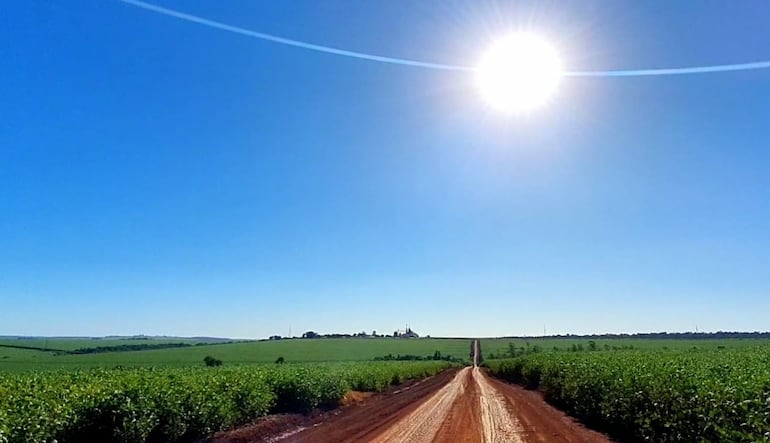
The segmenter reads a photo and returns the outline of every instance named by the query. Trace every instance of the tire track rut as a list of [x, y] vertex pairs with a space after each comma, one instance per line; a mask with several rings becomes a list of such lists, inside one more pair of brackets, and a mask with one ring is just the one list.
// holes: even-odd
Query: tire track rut
[[473, 370], [473, 377], [480, 389], [480, 394], [479, 399], [481, 403], [484, 443], [523, 443], [522, 435], [524, 432], [516, 417], [510, 414], [506, 406], [506, 398], [500, 394], [490, 385], [485, 376], [477, 366]]
[[453, 380], [422, 404], [419, 408], [370, 442], [375, 443], [431, 443], [445, 421], [455, 401], [465, 393], [465, 381], [471, 368], [464, 368], [455, 376]]

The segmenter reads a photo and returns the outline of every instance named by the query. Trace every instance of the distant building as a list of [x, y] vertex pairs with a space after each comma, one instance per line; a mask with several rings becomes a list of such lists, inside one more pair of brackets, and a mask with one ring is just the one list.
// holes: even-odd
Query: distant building
[[394, 337], [403, 338], [419, 338], [419, 334], [415, 332], [407, 325], [405, 330], [399, 330], [395, 331], [393, 335]]

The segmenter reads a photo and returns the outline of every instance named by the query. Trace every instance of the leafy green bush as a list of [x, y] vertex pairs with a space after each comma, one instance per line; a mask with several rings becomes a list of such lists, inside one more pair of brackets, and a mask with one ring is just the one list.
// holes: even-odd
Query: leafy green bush
[[307, 412], [315, 408], [326, 408], [336, 406], [348, 390], [378, 391], [386, 387], [396, 374], [401, 380], [432, 375], [451, 366], [447, 361], [406, 363], [376, 362], [341, 364], [275, 365], [219, 368], [94, 370], [88, 371], [12, 374], [0, 374], [0, 443], [78, 442], [89, 441], [125, 443], [185, 442], [194, 441], [213, 432], [242, 424], [269, 413], [280, 412]]
[[770, 441], [770, 347], [758, 347], [727, 350], [685, 351], [599, 351], [587, 353], [558, 352], [534, 354], [514, 359], [491, 361], [487, 364], [493, 374], [503, 379], [542, 390], [547, 400], [588, 424], [605, 430], [623, 440], [651, 442], [714, 441], [747, 442]]
[[204, 357], [204, 362], [207, 367], [217, 367], [222, 366], [223, 363], [222, 360], [209, 356]]

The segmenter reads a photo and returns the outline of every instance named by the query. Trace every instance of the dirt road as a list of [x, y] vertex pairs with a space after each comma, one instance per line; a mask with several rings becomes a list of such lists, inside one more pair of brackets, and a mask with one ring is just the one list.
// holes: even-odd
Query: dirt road
[[212, 440], [218, 443], [269, 441], [274, 442], [360, 442], [383, 443], [387, 442], [420, 443], [480, 442], [488, 443], [509, 442], [513, 443], [548, 442], [578, 443], [609, 442], [606, 436], [588, 429], [546, 403], [540, 394], [491, 378], [478, 365], [479, 348], [477, 340], [474, 344], [474, 366], [447, 372], [404, 388], [380, 394], [311, 423], [305, 423], [290, 430], [274, 430], [272, 434], [241, 432], [236, 439], [234, 435]]

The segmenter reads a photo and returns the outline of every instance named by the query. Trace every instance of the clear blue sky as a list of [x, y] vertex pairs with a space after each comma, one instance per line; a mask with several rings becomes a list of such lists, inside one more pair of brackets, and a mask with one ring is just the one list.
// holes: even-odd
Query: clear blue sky
[[[770, 70], [672, 77], [565, 79], [551, 104], [523, 119], [490, 112], [475, 91], [472, 75], [368, 62], [273, 44], [188, 23], [111, 1], [10, 1], [0, 15], [0, 334], [60, 335], [159, 334], [258, 337], [313, 329], [320, 332], [391, 331], [407, 322], [422, 334], [468, 336], [563, 333], [706, 330], [768, 330], [770, 306]], [[303, 1], [283, 2], [162, 0], [161, 5], [251, 29], [363, 52], [457, 64], [474, 64], [491, 38], [524, 26], [555, 40], [569, 69], [649, 68], [770, 60], [770, 2], [622, 2], [618, 1], [554, 2]]]

